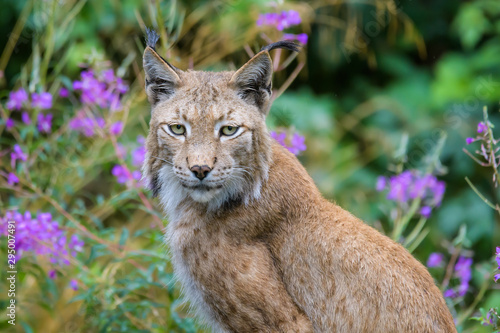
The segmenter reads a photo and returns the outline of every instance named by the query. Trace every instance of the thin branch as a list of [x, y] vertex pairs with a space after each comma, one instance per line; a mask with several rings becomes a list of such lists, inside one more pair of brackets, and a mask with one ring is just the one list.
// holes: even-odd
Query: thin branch
[[473, 191], [489, 206], [493, 209], [500, 213], [500, 207], [497, 205], [495, 205], [492, 203], [482, 195], [482, 194], [473, 184], [469, 179], [468, 177], [465, 177], [466, 182], [467, 182]]

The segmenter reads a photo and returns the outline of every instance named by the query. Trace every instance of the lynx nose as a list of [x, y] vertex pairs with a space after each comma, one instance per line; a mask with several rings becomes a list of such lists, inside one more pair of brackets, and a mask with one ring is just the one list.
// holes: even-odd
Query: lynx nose
[[208, 174], [212, 169], [207, 165], [201, 165], [203, 166], [195, 165], [194, 166], [190, 168], [190, 169], [198, 179], [203, 180]]

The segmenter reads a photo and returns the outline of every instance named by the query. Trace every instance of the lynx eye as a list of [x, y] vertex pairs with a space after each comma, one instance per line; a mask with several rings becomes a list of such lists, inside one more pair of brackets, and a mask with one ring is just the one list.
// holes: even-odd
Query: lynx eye
[[221, 133], [226, 136], [231, 136], [235, 134], [239, 128], [240, 127], [232, 126], [225, 126], [221, 128]]
[[183, 125], [177, 124], [172, 124], [174, 125], [170, 125], [169, 127], [173, 134], [178, 135], [184, 135], [186, 131], [185, 127]]

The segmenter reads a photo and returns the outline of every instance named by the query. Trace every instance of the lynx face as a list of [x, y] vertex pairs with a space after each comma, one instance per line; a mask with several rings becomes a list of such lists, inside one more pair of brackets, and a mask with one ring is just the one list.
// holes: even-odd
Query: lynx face
[[186, 73], [183, 80], [193, 82], [192, 86], [179, 88], [171, 99], [160, 103], [154, 109], [154, 121], [151, 125], [152, 130], [156, 131], [156, 143], [159, 157], [164, 160], [163, 176], [179, 183], [183, 188], [183, 193], [187, 194], [194, 200], [200, 202], [208, 202], [214, 199], [235, 195], [252, 182], [252, 175], [257, 172], [253, 156], [257, 149], [255, 136], [262, 136], [266, 134], [263, 113], [241, 101], [235, 91], [227, 89], [227, 75], [216, 76], [205, 73]]
[[[172, 66], [157, 54], [154, 48], [156, 35], [149, 36], [148, 46], [144, 53], [144, 66], [146, 77], [146, 91], [152, 107], [152, 115], [147, 143], [147, 155], [143, 170], [143, 177], [169, 212], [187, 197], [197, 202], [207, 204], [209, 209], [216, 209], [229, 201], [246, 201], [259, 197], [261, 184], [267, 177], [270, 160], [270, 139], [265, 124], [265, 116], [269, 107], [271, 88], [272, 65], [268, 50], [263, 50], [236, 72], [211, 72], [183, 71]], [[294, 44], [284, 45], [281, 41], [279, 46], [293, 48]]]

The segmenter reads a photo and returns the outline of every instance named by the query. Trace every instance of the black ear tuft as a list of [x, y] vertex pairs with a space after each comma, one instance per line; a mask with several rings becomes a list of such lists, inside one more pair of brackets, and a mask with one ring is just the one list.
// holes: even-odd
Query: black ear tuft
[[267, 51], [269, 52], [274, 49], [280, 48], [289, 50], [295, 52], [299, 52], [299, 47], [301, 46], [293, 41], [287, 40], [283, 40], [275, 43], [270, 44], [261, 48], [261, 51]]
[[160, 36], [155, 30], [145, 27], [146, 33], [146, 45], [156, 51], [155, 46], [158, 41], [160, 37]]

